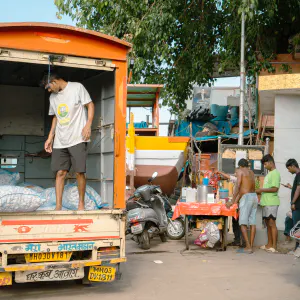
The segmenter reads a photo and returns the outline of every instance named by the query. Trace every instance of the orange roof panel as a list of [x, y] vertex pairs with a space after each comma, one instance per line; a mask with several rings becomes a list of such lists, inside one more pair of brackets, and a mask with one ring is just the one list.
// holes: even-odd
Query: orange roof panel
[[0, 47], [4, 48], [17, 49], [32, 51], [70, 55], [97, 58], [125, 61], [127, 53], [131, 50], [132, 44], [114, 37], [103, 34], [98, 32], [71, 26], [48, 23], [34, 23], [0, 23]]

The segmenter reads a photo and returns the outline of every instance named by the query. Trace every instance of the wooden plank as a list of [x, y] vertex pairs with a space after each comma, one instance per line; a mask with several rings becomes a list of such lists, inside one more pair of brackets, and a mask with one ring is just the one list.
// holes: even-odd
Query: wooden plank
[[260, 114], [259, 118], [258, 127], [258, 131], [256, 139], [256, 145], [260, 144], [259, 143], [260, 132], [262, 123], [262, 114]]
[[262, 131], [261, 140], [260, 138], [261, 143], [262, 143], [264, 136], [266, 128], [266, 126], [268, 121], [268, 117], [267, 115], [265, 121], [264, 126]]

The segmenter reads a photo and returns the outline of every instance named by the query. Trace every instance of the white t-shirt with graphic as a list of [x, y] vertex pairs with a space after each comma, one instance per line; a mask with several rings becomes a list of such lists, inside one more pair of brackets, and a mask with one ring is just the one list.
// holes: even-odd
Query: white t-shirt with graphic
[[81, 83], [72, 82], [68, 82], [67, 86], [61, 91], [57, 93], [52, 93], [50, 96], [50, 100], [49, 115], [56, 115], [57, 119], [57, 124], [55, 132], [55, 136], [53, 148], [59, 149], [60, 148], [68, 148], [83, 142], [88, 142], [83, 140], [82, 131], [87, 122], [87, 108], [84, 106], [92, 101], [89, 94], [85, 88]]

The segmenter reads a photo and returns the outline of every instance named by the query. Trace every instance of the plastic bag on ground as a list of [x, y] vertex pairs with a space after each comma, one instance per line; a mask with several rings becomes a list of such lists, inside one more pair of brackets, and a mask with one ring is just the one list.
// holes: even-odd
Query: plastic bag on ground
[[202, 248], [204, 248], [208, 247], [213, 248], [216, 243], [220, 240], [220, 234], [218, 226], [212, 222], [209, 222], [201, 232], [200, 234], [194, 242], [194, 243]]
[[[78, 210], [79, 197], [78, 188], [76, 184], [67, 184], [64, 188], [62, 204], [63, 207], [69, 210]], [[95, 210], [103, 208], [106, 205], [102, 203], [100, 195], [92, 188], [90, 186], [86, 186], [85, 201], [85, 210]], [[46, 199], [46, 203], [40, 208], [43, 209], [47, 206], [50, 207], [56, 204], [56, 197], [55, 188], [49, 188], [43, 191], [43, 195]]]
[[220, 240], [220, 232], [218, 226], [212, 222], [209, 222], [206, 227], [207, 231], [208, 240], [209, 242], [208, 246], [212, 248], [213, 248], [216, 243]]
[[6, 170], [0, 169], [0, 186], [6, 185], [15, 186], [20, 179], [20, 174], [17, 172], [10, 172]]
[[34, 184], [29, 183], [25, 182], [21, 183], [17, 185], [19, 186], [31, 189], [38, 193], [42, 193], [44, 190], [45, 189], [41, 187]]
[[4, 186], [0, 186], [0, 212], [32, 212], [37, 210], [37, 208], [47, 201], [43, 198], [42, 194], [35, 192], [34, 190], [23, 187], [17, 186], [12, 186], [6, 185]]

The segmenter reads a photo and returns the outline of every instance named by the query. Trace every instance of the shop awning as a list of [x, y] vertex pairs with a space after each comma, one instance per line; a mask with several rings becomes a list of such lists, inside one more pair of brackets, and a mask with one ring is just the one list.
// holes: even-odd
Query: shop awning
[[159, 97], [159, 93], [160, 93], [163, 87], [163, 85], [159, 84], [128, 84], [127, 87], [127, 107], [153, 107], [156, 102], [158, 102]]

